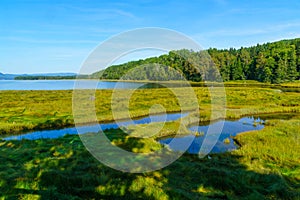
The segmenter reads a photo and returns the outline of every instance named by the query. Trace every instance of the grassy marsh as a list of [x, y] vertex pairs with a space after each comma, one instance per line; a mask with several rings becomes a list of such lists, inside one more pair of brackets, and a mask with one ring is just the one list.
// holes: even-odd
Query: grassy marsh
[[[0, 91], [0, 134], [16, 134], [25, 131], [32, 130], [58, 128], [75, 125], [72, 113], [72, 91]], [[300, 112], [300, 97], [299, 93], [287, 92], [289, 93], [279, 92], [274, 89], [267, 88], [227, 87], [226, 92], [227, 103], [226, 108], [220, 106], [220, 110], [226, 109], [226, 118], [239, 118], [243, 116], [263, 113], [296, 112]], [[146, 89], [136, 90], [132, 95], [129, 102], [130, 117], [146, 116], [153, 105], [158, 104], [162, 105], [167, 112], [176, 112], [182, 110], [194, 110], [197, 104], [184, 96], [187, 96], [185, 88], [172, 88], [185, 100], [181, 107], [171, 90], [164, 88], [158, 89]], [[95, 102], [87, 102], [90, 104], [95, 104], [96, 115], [99, 122], [112, 121], [113, 117], [111, 109], [111, 104], [112, 90], [97, 90], [95, 94]], [[211, 118], [211, 102], [210, 95], [207, 88], [202, 87], [193, 88], [198, 99], [198, 103], [200, 108], [200, 121], [209, 121]], [[126, 99], [117, 97], [115, 105], [122, 107], [126, 106]], [[125, 112], [118, 112], [119, 119], [127, 116]], [[215, 88], [214, 92], [218, 93], [219, 88]], [[123, 95], [127, 95], [126, 90]]]
[[[78, 136], [67, 136], [56, 139], [9, 141], [0, 141], [0, 199], [293, 199], [300, 199], [300, 161], [299, 114], [288, 119], [284, 120], [274, 119], [268, 120], [263, 130], [240, 134], [233, 139], [242, 146], [237, 150], [200, 159], [195, 155], [186, 154], [167, 167], [154, 172], [135, 174], [124, 173], [112, 169], [102, 164], [93, 157], [86, 149]], [[0, 91], [0, 109], [1, 117], [0, 130], [1, 134], [12, 134], [28, 130], [54, 128], [74, 125], [72, 114], [72, 91]], [[236, 86], [226, 88], [227, 107], [216, 107], [221, 110], [226, 109], [226, 118], [239, 118], [245, 115], [288, 112], [295, 113], [300, 113], [300, 93], [286, 93], [270, 88]], [[123, 133], [120, 129], [105, 131], [112, 144], [131, 152], [142, 153], [153, 152], [163, 147], [155, 139], [171, 135], [178, 131], [181, 135], [189, 132], [182, 126], [178, 122], [147, 124], [147, 129], [152, 130], [164, 127], [159, 133], [153, 136], [144, 131], [144, 125], [126, 127], [133, 135], [146, 138], [135, 138]], [[168, 112], [194, 109], [195, 104], [187, 99], [184, 106], [180, 108], [176, 99], [167, 88], [138, 90], [134, 92], [129, 103], [130, 116], [135, 117], [149, 115], [149, 109], [156, 104], [162, 104]], [[110, 106], [112, 90], [97, 90], [95, 96], [95, 109], [99, 121], [109, 121], [113, 119]], [[207, 88], [196, 86], [195, 90], [200, 108], [200, 121], [210, 121], [211, 107], [210, 95]], [[125, 105], [125, 99], [120, 96], [116, 99], [119, 105]], [[185, 96], [185, 88], [175, 88], [181, 96]], [[186, 118], [185, 124], [190, 124], [192, 119]]]
[[[184, 155], [169, 166], [154, 172], [138, 174], [123, 173], [109, 168], [95, 160], [84, 147], [78, 136], [66, 136], [62, 138], [52, 140], [18, 141], [1, 141], [0, 146], [0, 162], [1, 172], [0, 181], [1, 185], [0, 191], [2, 199], [138, 199], [264, 199], [300, 199], [300, 187], [299, 134], [298, 130], [299, 118], [295, 117], [287, 121], [269, 120], [266, 128], [260, 131], [242, 134], [235, 139], [243, 146], [239, 149], [229, 153], [213, 155], [209, 158], [200, 159], [194, 155]], [[150, 138], [140, 139], [134, 142], [119, 130], [112, 130], [106, 132], [112, 143], [132, 152], [144, 152], [155, 151], [160, 145]]]

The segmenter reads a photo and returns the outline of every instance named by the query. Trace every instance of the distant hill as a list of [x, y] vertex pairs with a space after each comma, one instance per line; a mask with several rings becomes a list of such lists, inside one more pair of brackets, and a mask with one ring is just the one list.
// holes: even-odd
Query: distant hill
[[74, 73], [39, 73], [37, 74], [27, 74], [25, 75], [32, 76], [75, 76], [78, 74]]
[[10, 74], [6, 74], [0, 73], [0, 80], [12, 80], [18, 75]]
[[[74, 77], [78, 74], [74, 73], [46, 73], [30, 74], [4, 74], [0, 72], [0, 80], [13, 80], [17, 78], [15, 77], [23, 77], [25, 80], [25, 77], [35, 77], [39, 76], [48, 77], [69, 77], [74, 76]], [[19, 78], [19, 80], [22, 80], [22, 78]]]
[[[220, 73], [223, 81], [238, 80], [254, 80], [262, 82], [277, 83], [292, 81], [300, 79], [300, 38], [297, 39], [283, 40], [275, 42], [260, 44], [250, 47], [235, 49], [236, 48], [222, 49], [211, 48], [205, 51], [196, 52], [184, 49], [183, 50], [171, 51], [167, 54], [157, 57], [153, 57], [111, 66], [104, 70], [92, 74], [90, 78], [111, 79], [118, 79], [159, 80], [170, 80], [177, 79], [173, 75], [169, 76], [169, 67], [181, 72], [185, 79], [192, 81], [202, 81], [203, 75], [206, 80], [214, 80], [219, 79], [217, 69]], [[166, 67], [164, 68], [154, 67], [158, 64]], [[148, 66], [152, 64], [152, 69]], [[140, 69], [132, 71], [138, 67]]]

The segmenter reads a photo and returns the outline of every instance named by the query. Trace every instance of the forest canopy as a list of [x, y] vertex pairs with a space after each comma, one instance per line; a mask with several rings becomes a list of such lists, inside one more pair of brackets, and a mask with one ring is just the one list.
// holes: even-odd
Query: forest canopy
[[[285, 40], [248, 47], [246, 48], [242, 47], [238, 49], [233, 48], [227, 49], [219, 49], [213, 48], [203, 51], [196, 52], [186, 49], [171, 51], [167, 54], [157, 57], [153, 57], [111, 66], [104, 70], [95, 73], [90, 76], [93, 78], [107, 79], [158, 80], [174, 80], [178, 77], [178, 73], [175, 77], [172, 71], [171, 76], [168, 69], [172, 68], [180, 72], [183, 77], [190, 81], [216, 80], [217, 81], [221, 80], [225, 81], [236, 80], [256, 80], [261, 82], [274, 83], [288, 82], [300, 79], [300, 38], [297, 39]], [[131, 70], [137, 67], [141, 68], [145, 70], [142, 76], [128, 75]], [[152, 69], [148, 66], [152, 64], [156, 67]]]

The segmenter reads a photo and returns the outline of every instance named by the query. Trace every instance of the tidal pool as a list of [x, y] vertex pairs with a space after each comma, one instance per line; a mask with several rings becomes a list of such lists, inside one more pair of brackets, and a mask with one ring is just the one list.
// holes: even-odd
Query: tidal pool
[[[233, 150], [237, 148], [237, 146], [234, 142], [232, 137], [240, 133], [248, 131], [257, 130], [261, 130], [264, 126], [264, 120], [258, 117], [244, 117], [236, 121], [224, 120], [220, 120], [211, 124], [211, 128], [218, 127], [224, 123], [223, 128], [217, 142], [212, 149], [210, 153], [220, 153]], [[201, 146], [208, 131], [209, 125], [194, 125], [189, 127], [192, 133], [189, 135], [177, 137], [170, 137], [164, 138], [158, 141], [162, 144], [168, 145], [170, 149], [177, 151], [183, 151], [182, 147], [185, 142], [191, 140], [191, 138], [195, 137], [193, 141], [189, 148], [188, 148], [187, 152], [191, 154], [198, 154], [200, 150]], [[194, 137], [197, 133], [199, 136]]]

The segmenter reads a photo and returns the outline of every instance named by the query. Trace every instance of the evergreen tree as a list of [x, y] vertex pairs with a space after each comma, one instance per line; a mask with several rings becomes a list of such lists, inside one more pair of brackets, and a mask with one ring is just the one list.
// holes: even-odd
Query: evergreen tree
[[292, 50], [288, 52], [288, 60], [289, 58], [287, 69], [287, 77], [289, 81], [293, 81], [298, 78], [297, 65], [296, 52], [294, 46], [293, 46]]
[[[115, 79], [119, 79], [135, 67], [147, 64], [159, 64], [174, 69], [183, 75], [187, 80], [194, 81], [212, 80], [221, 79], [218, 76], [219, 72], [224, 82], [225, 81], [236, 80], [255, 80], [265, 82], [278, 83], [288, 81], [293, 81], [300, 78], [300, 39], [295, 39], [291, 40], [284, 40], [276, 42], [263, 44], [262, 45], [258, 44], [256, 46], [237, 49], [231, 48], [227, 50], [225, 49], [220, 50], [213, 48], [203, 51], [196, 52], [186, 49], [170, 51], [169, 54], [148, 58], [143, 60], [133, 61], [118, 65], [111, 66], [105, 70], [96, 73], [90, 76], [96, 78]], [[169, 79], [167, 78], [167, 68], [156, 71], [146, 70], [145, 76], [140, 76], [143, 78], [154, 80], [156, 75], [161, 80]]]

